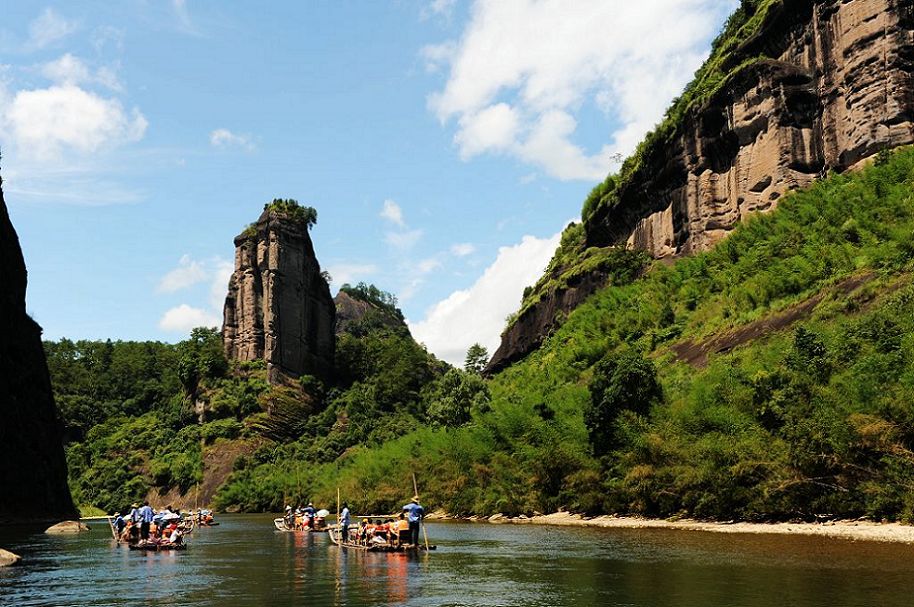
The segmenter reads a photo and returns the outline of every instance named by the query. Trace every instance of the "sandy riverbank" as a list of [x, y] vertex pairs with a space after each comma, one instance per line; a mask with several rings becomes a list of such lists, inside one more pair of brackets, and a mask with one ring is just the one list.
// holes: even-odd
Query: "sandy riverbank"
[[[914, 544], [914, 527], [895, 523], [880, 523], [868, 521], [832, 521], [820, 523], [782, 523], [708, 522], [688, 520], [669, 521], [665, 520], [610, 516], [586, 517], [566, 512], [558, 512], [552, 514], [513, 518], [497, 515], [490, 517], [473, 517], [464, 520], [502, 524], [529, 524], [628, 529], [662, 529], [724, 533], [757, 534], [807, 535], [837, 538], [849, 540], [906, 543]], [[452, 520], [455, 518], [439, 512], [428, 515], [427, 520]]]

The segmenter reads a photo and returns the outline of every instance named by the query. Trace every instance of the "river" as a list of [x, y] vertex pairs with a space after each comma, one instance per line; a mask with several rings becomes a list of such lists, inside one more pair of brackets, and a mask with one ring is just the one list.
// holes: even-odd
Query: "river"
[[429, 523], [428, 534], [438, 551], [416, 556], [345, 552], [331, 544], [326, 534], [296, 534], [275, 532], [269, 515], [222, 515], [220, 526], [195, 530], [186, 552], [144, 554], [113, 543], [106, 522], [93, 521], [91, 532], [75, 536], [51, 536], [3, 530], [0, 545], [24, 556], [24, 566], [0, 569], [0, 606], [164, 605], [233, 607], [242, 605], [371, 606], [389, 605], [638, 606], [908, 606], [914, 603], [914, 546], [849, 541], [826, 538], [765, 535], [738, 535], [662, 530], [619, 530], [460, 523]]

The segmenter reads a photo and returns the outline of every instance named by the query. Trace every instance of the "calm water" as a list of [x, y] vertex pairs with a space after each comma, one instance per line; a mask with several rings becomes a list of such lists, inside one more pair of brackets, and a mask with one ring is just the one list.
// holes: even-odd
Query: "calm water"
[[429, 534], [439, 551], [421, 556], [348, 553], [332, 545], [326, 534], [287, 534], [273, 531], [271, 515], [222, 515], [222, 526], [196, 530], [185, 553], [142, 554], [113, 544], [106, 523], [94, 522], [90, 533], [69, 537], [0, 532], [0, 545], [28, 558], [24, 567], [0, 569], [0, 605], [22, 607], [36, 605], [172, 605], [233, 607], [243, 605], [343, 605], [355, 607], [372, 605], [663, 606], [914, 606], [914, 547], [810, 538], [730, 535], [656, 530], [597, 530], [475, 524], [429, 524]]

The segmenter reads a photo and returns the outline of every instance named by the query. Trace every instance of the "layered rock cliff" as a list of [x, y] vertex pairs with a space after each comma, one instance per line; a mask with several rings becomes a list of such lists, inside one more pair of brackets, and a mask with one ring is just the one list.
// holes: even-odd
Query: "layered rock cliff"
[[285, 212], [272, 209], [268, 206], [259, 219], [235, 239], [235, 268], [230, 280], [224, 310], [223, 337], [226, 355], [230, 359], [245, 361], [261, 359], [266, 361], [270, 382], [277, 383], [309, 374], [326, 377], [332, 372], [335, 343], [335, 308], [328, 284], [321, 271], [309, 233], [309, 224]]
[[27, 273], [17, 234], [11, 223], [0, 185], [0, 312], [0, 522], [51, 519], [73, 518], [76, 514], [67, 483], [67, 469], [62, 444], [62, 437], [53, 396], [47, 364], [41, 340], [41, 327], [27, 315], [25, 301], [27, 282]]
[[769, 12], [760, 30], [727, 59], [735, 67], [727, 82], [708, 101], [688, 112], [667, 145], [650, 148], [637, 172], [620, 185], [612, 203], [599, 207], [586, 223], [588, 246], [624, 244], [646, 250], [656, 257], [693, 253], [713, 246], [750, 213], [771, 210], [788, 190], [805, 187], [829, 170], [843, 171], [881, 150], [914, 142], [914, 4], [904, 0], [784, 0]]
[[[711, 92], [686, 105], [681, 98], [671, 110], [671, 115], [682, 115], [651, 134], [621, 172], [597, 188], [584, 212], [585, 239], [580, 254], [599, 248], [624, 246], [644, 250], [657, 259], [708, 250], [753, 213], [773, 210], [785, 192], [806, 186], [829, 171], [844, 171], [882, 150], [914, 143], [914, 3], [908, 0], [762, 0], [752, 34], [739, 39], [739, 28], [729, 35], [739, 43], [724, 52], [716, 50], [702, 71], [709, 78], [689, 86]], [[569, 297], [569, 285], [554, 285], [549, 292], [535, 292], [536, 304], [527, 307], [506, 333], [488, 371], [494, 371], [532, 351], [559, 322], [558, 313], [566, 313], [606, 283], [597, 271], [586, 277], [578, 275], [573, 296]]]

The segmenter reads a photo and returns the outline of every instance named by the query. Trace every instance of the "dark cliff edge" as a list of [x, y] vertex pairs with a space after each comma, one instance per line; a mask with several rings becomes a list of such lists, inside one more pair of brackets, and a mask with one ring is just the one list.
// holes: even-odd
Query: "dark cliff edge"
[[41, 327], [27, 315], [25, 303], [27, 273], [17, 234], [10, 220], [0, 182], [0, 315], [0, 447], [0, 522], [31, 522], [70, 519], [77, 516], [67, 483], [67, 469], [62, 444], [62, 437], [53, 396], [47, 364], [41, 340]]
[[608, 272], [597, 270], [573, 278], [565, 285], [553, 291], [537, 303], [523, 311], [503, 334], [501, 343], [484, 370], [485, 375], [491, 375], [521, 359], [527, 354], [538, 348], [549, 335], [560, 326], [567, 314], [579, 305], [588, 297], [606, 284], [610, 276]]
[[[808, 186], [830, 171], [847, 171], [880, 151], [914, 143], [914, 4], [907, 0], [766, 0], [759, 12], [757, 29], [726, 52], [715, 50], [702, 72], [722, 74], [716, 86], [697, 81], [689, 86], [710, 91], [682, 111], [680, 120], [666, 122], [650, 134], [618, 174], [596, 187], [583, 211], [585, 235], [576, 255], [617, 247], [639, 249], [659, 260], [709, 250], [751, 214], [773, 210], [784, 193]], [[520, 313], [502, 336], [502, 343], [486, 370], [493, 373], [534, 351], [576, 306], [606, 284], [604, 269], [576, 272], [574, 285], [540, 283], [525, 300]]]
[[257, 221], [235, 239], [235, 269], [230, 280], [224, 311], [223, 337], [227, 358], [241, 361], [266, 360], [270, 383], [281, 383], [309, 374], [325, 378], [332, 374], [335, 346], [335, 307], [328, 283], [321, 271], [308, 230], [308, 226], [281, 213], [265, 210]]

